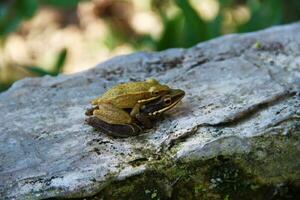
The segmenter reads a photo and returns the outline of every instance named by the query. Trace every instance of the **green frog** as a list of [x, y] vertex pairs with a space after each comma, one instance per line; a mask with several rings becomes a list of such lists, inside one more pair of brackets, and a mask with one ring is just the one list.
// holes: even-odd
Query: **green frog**
[[112, 123], [111, 119], [107, 116], [113, 114], [112, 120], [118, 122], [117, 116], [120, 115], [121, 118], [123, 118], [124, 109], [131, 109], [130, 115], [133, 117], [138, 113], [140, 108], [146, 103], [156, 99], [165, 94], [169, 93], [171, 89], [166, 85], [160, 84], [157, 80], [153, 79], [149, 79], [145, 81], [135, 82], [130, 82], [117, 85], [112, 88], [106, 92], [101, 96], [91, 101], [91, 103], [94, 107], [87, 110], [86, 114], [89, 115], [94, 114], [95, 111], [98, 117], [104, 121], [108, 123]]
[[168, 93], [156, 98], [149, 101], [141, 106], [138, 113], [133, 117], [125, 110], [118, 110], [118, 112], [114, 112], [113, 108], [111, 107], [108, 109], [104, 107], [99, 108], [99, 110], [104, 108], [107, 112], [104, 118], [103, 113], [100, 113], [100, 118], [98, 114], [98, 109], [94, 110], [93, 114], [88, 113], [90, 117], [86, 119], [86, 122], [93, 127], [100, 130], [108, 135], [116, 137], [126, 137], [135, 136], [141, 133], [143, 129], [152, 128], [152, 120], [159, 118], [163, 113], [172, 108], [182, 99], [186, 92], [178, 89], [171, 89]]

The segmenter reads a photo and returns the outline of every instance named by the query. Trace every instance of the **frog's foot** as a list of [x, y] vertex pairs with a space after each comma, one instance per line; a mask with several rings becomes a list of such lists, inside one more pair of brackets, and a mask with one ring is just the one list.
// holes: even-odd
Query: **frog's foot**
[[93, 106], [95, 107], [88, 108], [85, 113], [85, 115], [90, 116], [92, 116], [94, 111], [94, 110], [99, 109], [98, 106]]
[[107, 123], [98, 118], [94, 116], [93, 116], [86, 119], [87, 124], [97, 129], [110, 136], [116, 137], [127, 138], [125, 137], [135, 136], [139, 134], [142, 130], [138, 125], [134, 124], [123, 124], [125, 125], [111, 124]]
[[149, 129], [153, 127], [153, 125], [150, 119], [145, 115], [138, 113], [140, 114], [136, 114], [135, 116], [136, 120], [142, 124], [144, 128], [145, 127], [147, 129]]

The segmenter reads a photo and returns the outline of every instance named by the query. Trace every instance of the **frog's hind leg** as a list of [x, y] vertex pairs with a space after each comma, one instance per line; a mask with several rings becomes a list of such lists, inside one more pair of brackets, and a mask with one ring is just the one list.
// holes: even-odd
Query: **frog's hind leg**
[[97, 129], [100, 130], [108, 135], [114, 136], [117, 137], [127, 137], [136, 135], [140, 133], [142, 129], [137, 125], [134, 122], [132, 117], [125, 111], [111, 104], [99, 104], [97, 109], [93, 110], [93, 115], [86, 120], [88, 124]]
[[138, 125], [134, 124], [116, 125], [109, 124], [96, 117], [93, 116], [86, 119], [87, 124], [88, 124], [93, 127], [110, 136], [124, 138], [138, 135], [142, 130]]
[[109, 104], [99, 104], [97, 110], [96, 108], [93, 112], [93, 116], [94, 116], [110, 125], [120, 125], [131, 124], [132, 122], [132, 117], [124, 110], [114, 106], [115, 105]]

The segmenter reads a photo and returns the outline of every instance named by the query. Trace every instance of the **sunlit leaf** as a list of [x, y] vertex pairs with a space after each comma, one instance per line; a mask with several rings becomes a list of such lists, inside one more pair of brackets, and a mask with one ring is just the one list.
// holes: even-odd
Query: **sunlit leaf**
[[103, 42], [104, 42], [104, 45], [110, 50], [114, 50], [118, 45], [118, 36], [114, 35], [114, 31], [110, 31], [106, 36]]

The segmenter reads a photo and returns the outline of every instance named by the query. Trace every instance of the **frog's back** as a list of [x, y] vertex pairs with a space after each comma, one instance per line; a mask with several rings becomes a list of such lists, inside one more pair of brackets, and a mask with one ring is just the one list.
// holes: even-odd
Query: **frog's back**
[[120, 108], [132, 108], [136, 104], [138, 100], [150, 98], [152, 96], [152, 92], [154, 91], [150, 90], [154, 88], [158, 91], [168, 91], [169, 87], [168, 86], [159, 84], [155, 79], [148, 79], [150, 80], [139, 82], [130, 82], [117, 85], [113, 87], [109, 90], [103, 94], [103, 95], [92, 101], [92, 104], [95, 105], [103, 103], [109, 103], [114, 105]]
[[135, 105], [138, 100], [146, 98], [149, 98], [150, 92], [149, 94], [149, 90], [153, 85], [153, 84], [145, 82], [128, 82], [130, 83], [125, 83], [117, 85], [112, 88], [106, 92], [100, 97], [99, 97], [91, 102], [94, 104], [104, 103], [108, 103], [113, 104], [121, 108], [131, 108]]
[[104, 93], [99, 99], [104, 99], [102, 100], [108, 99], [112, 99], [121, 96], [125, 95], [129, 95], [146, 92], [153, 86], [153, 84], [142, 82], [128, 82], [130, 83], [125, 83], [117, 85], [113, 87], [109, 90]]

